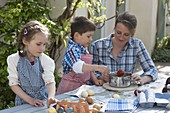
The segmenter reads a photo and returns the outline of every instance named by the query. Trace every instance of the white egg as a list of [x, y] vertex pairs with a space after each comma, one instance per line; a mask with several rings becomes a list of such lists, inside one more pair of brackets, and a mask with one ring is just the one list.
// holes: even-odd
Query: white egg
[[114, 94], [113, 93], [112, 98], [119, 99], [120, 99], [120, 95], [118, 94]]
[[88, 92], [86, 91], [82, 91], [81, 96], [85, 98], [88, 97]]
[[95, 94], [93, 90], [90, 89], [87, 91], [89, 96], [94, 96], [94, 94]]

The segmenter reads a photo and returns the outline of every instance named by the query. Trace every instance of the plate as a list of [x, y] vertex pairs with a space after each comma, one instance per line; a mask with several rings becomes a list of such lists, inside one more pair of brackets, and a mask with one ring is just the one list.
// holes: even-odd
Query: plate
[[98, 94], [99, 94], [106, 91], [107, 90], [102, 87], [103, 86], [99, 86], [91, 85], [93, 86], [87, 85], [83, 85], [81, 86], [75, 90], [65, 93], [66, 94], [71, 95], [69, 96], [74, 96], [80, 98], [81, 98], [81, 95], [82, 91], [86, 91], [90, 89], [94, 91], [95, 95]]
[[121, 92], [134, 90], [138, 88], [138, 85], [131, 85], [128, 87], [122, 88], [118, 87], [120, 88], [116, 87], [114, 87], [110, 86], [108, 82], [106, 83], [104, 83], [103, 86], [105, 89], [112, 91]]

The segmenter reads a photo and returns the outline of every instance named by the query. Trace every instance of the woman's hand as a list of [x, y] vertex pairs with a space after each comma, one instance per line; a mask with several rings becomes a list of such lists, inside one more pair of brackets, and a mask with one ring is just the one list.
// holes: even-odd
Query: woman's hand
[[47, 101], [47, 107], [49, 108], [51, 104], [56, 103], [57, 103], [57, 99], [53, 98], [48, 98]]
[[36, 107], [43, 106], [44, 106], [44, 104], [42, 100], [32, 98], [31, 103], [28, 103]]
[[139, 85], [143, 85], [144, 84], [141, 77], [138, 75], [137, 74], [133, 74], [132, 76], [132, 80], [133, 80], [137, 81]]

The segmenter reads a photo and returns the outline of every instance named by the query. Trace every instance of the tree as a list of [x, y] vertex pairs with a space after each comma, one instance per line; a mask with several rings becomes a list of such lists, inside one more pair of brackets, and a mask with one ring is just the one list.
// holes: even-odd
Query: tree
[[[55, 19], [51, 19], [50, 14], [50, 13], [52, 9], [48, 4], [49, 0], [7, 0], [7, 2], [4, 6], [0, 6], [0, 74], [0, 91], [5, 93], [0, 95], [0, 109], [3, 109], [14, 105], [13, 101], [15, 96], [10, 89], [8, 85], [7, 75], [7, 67], [6, 58], [11, 54], [17, 51], [17, 38], [19, 34], [21, 27], [31, 20], [37, 20], [47, 25], [51, 32], [50, 45], [46, 52], [49, 56], [55, 60], [56, 64], [59, 57], [58, 54], [60, 54], [60, 50], [59, 48], [64, 45], [65, 47], [70, 31], [70, 20], [73, 16], [75, 12], [78, 8], [83, 8], [81, 7], [87, 8], [88, 14], [88, 18], [98, 25], [107, 21], [115, 17], [115, 15], [107, 20], [106, 16], [101, 14], [101, 11], [105, 11], [107, 9], [106, 8], [102, 6], [102, 4], [100, 0], [87, 0], [87, 2], [83, 2], [82, 0], [66, 0], [66, 7], [63, 12], [59, 17]], [[118, 5], [122, 4], [124, 0], [117, 0]], [[57, 74], [56, 76], [56, 81], [58, 84], [59, 80]]]
[[[55, 57], [58, 51], [57, 50], [60, 46], [65, 45], [66, 45], [66, 41], [68, 37], [69, 31], [70, 20], [74, 14], [77, 8], [82, 7], [88, 7], [89, 18], [94, 21], [98, 22], [102, 20], [106, 17], [101, 15], [100, 14], [101, 9], [105, 9], [102, 5], [100, 1], [101, 0], [90, 0], [86, 2], [82, 2], [82, 0], [67, 0], [67, 5], [63, 13], [55, 20], [51, 19], [49, 15], [52, 9], [51, 7], [46, 4], [48, 4], [48, 0], [38, 0], [40, 1], [34, 0], [7, 0], [7, 3], [3, 6], [0, 7], [0, 60], [0, 85], [0, 91], [3, 92], [0, 96], [0, 109], [4, 109], [8, 106], [6, 105], [13, 106], [14, 95], [10, 89], [8, 85], [7, 75], [7, 67], [6, 58], [11, 54], [17, 51], [17, 38], [19, 34], [19, 31], [23, 25], [25, 25], [28, 21], [33, 20], [37, 20], [47, 25], [50, 30], [51, 34], [50, 42], [51, 42], [49, 48], [46, 52], [47, 54], [57, 62], [57, 57]], [[57, 74], [55, 78], [58, 78]]]

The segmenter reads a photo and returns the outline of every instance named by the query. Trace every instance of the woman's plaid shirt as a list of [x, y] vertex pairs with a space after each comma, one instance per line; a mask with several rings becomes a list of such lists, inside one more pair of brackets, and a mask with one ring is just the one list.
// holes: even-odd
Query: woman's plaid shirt
[[[151, 75], [151, 76], [155, 81], [157, 78], [157, 70], [150, 56], [141, 40], [131, 37], [128, 42], [123, 49], [116, 58], [114, 58], [111, 51], [114, 46], [113, 44], [112, 46], [112, 40], [113, 34], [112, 34], [105, 38], [104, 38], [94, 41], [91, 45], [91, 50], [90, 52], [93, 56], [93, 60], [92, 62], [93, 64], [104, 65], [108, 66], [111, 72], [116, 72], [119, 70], [124, 70], [125, 72], [129, 72], [133, 73], [135, 71], [136, 65], [139, 61], [139, 63], [142, 68], [144, 72], [141, 76], [147, 75]], [[97, 72], [96, 73], [96, 77], [101, 76], [101, 73]]]

